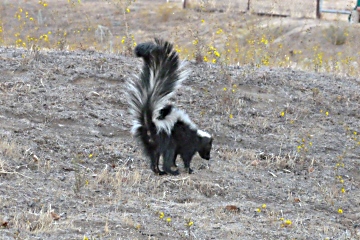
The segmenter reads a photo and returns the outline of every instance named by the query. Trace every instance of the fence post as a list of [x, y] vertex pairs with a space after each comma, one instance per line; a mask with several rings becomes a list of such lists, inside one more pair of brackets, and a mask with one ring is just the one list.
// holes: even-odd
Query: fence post
[[187, 1], [188, 0], [183, 0], [183, 9], [186, 9]]
[[321, 0], [317, 0], [316, 7], [316, 16], [319, 20], [321, 17]]

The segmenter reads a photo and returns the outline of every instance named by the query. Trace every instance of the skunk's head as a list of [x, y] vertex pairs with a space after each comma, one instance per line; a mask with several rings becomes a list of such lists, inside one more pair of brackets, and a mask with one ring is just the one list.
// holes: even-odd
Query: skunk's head
[[208, 160], [210, 159], [210, 152], [211, 152], [213, 137], [212, 139], [211, 135], [203, 131], [199, 130], [198, 129], [197, 134], [198, 135], [200, 142], [199, 140], [200, 144], [199, 147], [198, 152], [201, 158]]

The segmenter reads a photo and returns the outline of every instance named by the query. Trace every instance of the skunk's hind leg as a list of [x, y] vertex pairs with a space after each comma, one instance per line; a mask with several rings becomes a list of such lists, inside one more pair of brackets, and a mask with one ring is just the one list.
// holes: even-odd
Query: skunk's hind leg
[[176, 153], [175, 152], [172, 163], [172, 167], [176, 167], [175, 168], [177, 167], [176, 160], [178, 154]]
[[166, 174], [166, 172], [162, 171], [160, 171], [159, 166], [159, 162], [160, 154], [158, 153], [152, 153], [151, 155], [150, 153], [151, 165], [151, 169], [155, 174], [162, 175]]
[[194, 171], [190, 168], [190, 164], [193, 156], [191, 155], [183, 155], [181, 156], [182, 158], [184, 163], [184, 167], [189, 174], [190, 174]]
[[172, 167], [176, 167], [176, 165], [174, 166], [174, 161], [175, 163], [176, 156], [174, 148], [170, 147], [163, 153], [163, 157], [164, 161], [163, 168], [165, 172], [174, 175], [179, 175], [179, 171], [178, 169], [174, 170], [171, 169]]

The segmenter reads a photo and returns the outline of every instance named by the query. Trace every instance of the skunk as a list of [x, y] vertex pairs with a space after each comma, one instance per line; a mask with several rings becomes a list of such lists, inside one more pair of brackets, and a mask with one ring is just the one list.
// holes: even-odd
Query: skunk
[[[178, 155], [183, 159], [184, 165], [189, 174], [194, 171], [190, 168], [190, 162], [197, 151], [203, 159], [209, 160], [213, 137], [210, 134], [198, 129], [185, 112], [168, 103], [176, 90], [180, 88], [181, 84], [187, 77], [188, 71], [184, 69], [186, 63], [180, 61], [177, 53], [173, 48], [172, 44], [163, 40], [155, 39], [155, 42], [148, 42], [137, 45], [134, 51], [136, 56], [143, 58], [144, 63], [141, 72], [137, 78], [129, 82], [126, 92], [130, 107], [129, 108], [133, 121], [133, 125], [131, 132], [143, 147], [145, 155], [151, 160], [151, 168], [153, 172], [160, 175], [168, 173], [175, 175], [179, 174], [178, 169], [172, 170], [177, 167], [175, 163]], [[159, 168], [159, 159], [161, 155], [163, 158], [163, 172]]]

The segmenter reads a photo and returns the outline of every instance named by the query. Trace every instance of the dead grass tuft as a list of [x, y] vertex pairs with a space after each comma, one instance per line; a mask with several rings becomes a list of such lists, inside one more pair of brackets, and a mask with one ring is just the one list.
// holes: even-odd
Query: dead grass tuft
[[18, 145], [15, 142], [7, 140], [8, 139], [1, 139], [0, 142], [0, 154], [5, 158], [7, 158], [15, 160], [20, 158], [21, 156], [20, 150]]
[[19, 147], [15, 142], [9, 141], [5, 139], [1, 139], [3, 140], [0, 140], [0, 174], [17, 174], [17, 172], [13, 170], [15, 169], [15, 164], [13, 163], [19, 162], [19, 161], [22, 156], [20, 152]]
[[335, 45], [342, 45], [346, 43], [347, 42], [347, 38], [349, 34], [347, 27], [341, 25], [333, 26], [335, 25], [330, 25], [329, 27], [324, 30], [324, 32], [326, 39]]
[[35, 233], [50, 232], [57, 228], [53, 223], [54, 223], [54, 216], [52, 208], [51, 210], [51, 205], [47, 206], [49, 207], [43, 208], [38, 212], [32, 211], [19, 213], [15, 215], [13, 219], [9, 221], [9, 223], [14, 229], [29, 231]]
[[168, 3], [162, 5], [158, 8], [156, 13], [157, 17], [161, 23], [165, 23], [169, 21], [172, 16], [176, 13], [179, 14], [179, 12], [183, 11], [176, 3], [176, 5], [172, 3]]

